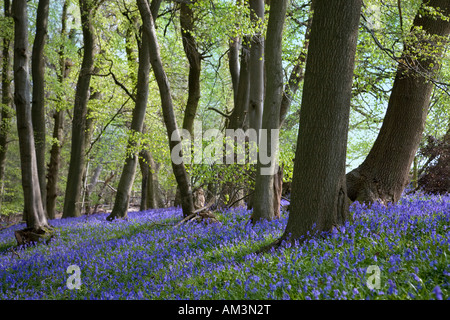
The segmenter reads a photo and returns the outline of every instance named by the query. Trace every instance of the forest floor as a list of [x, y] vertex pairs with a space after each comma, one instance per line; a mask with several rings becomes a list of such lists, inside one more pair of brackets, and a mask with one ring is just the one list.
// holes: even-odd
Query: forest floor
[[[107, 212], [74, 218], [49, 220], [57, 231], [55, 237], [47, 244], [17, 248], [13, 231], [23, 228], [25, 224], [18, 224], [0, 231], [0, 300], [21, 299], [137, 299], [250, 300], [281, 299], [304, 300], [314, 299], [339, 300], [367, 299], [382, 300], [450, 299], [450, 196], [430, 196], [414, 194], [403, 198], [398, 204], [385, 207], [376, 204], [369, 208], [357, 203], [352, 205], [353, 220], [332, 233], [325, 233], [302, 243], [284, 243], [278, 249], [258, 254], [259, 249], [273, 242], [283, 234], [289, 214], [283, 210], [281, 219], [248, 224], [252, 212], [241, 208], [215, 212], [219, 222], [208, 224], [193, 222], [179, 225], [183, 215], [179, 208], [166, 208], [129, 213], [126, 220], [106, 221]], [[69, 271], [74, 266], [80, 270], [80, 287], [76, 290], [69, 289], [74, 283]]]

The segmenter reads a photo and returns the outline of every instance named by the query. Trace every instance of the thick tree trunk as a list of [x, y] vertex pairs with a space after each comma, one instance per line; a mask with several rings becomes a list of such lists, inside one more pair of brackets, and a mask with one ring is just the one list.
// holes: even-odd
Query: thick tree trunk
[[94, 70], [95, 32], [92, 21], [94, 8], [92, 2], [88, 0], [79, 0], [84, 47], [83, 59], [76, 90], [72, 126], [72, 137], [71, 154], [64, 205], [63, 218], [70, 217], [75, 217], [81, 215], [81, 207], [80, 198], [82, 190], [82, 181], [85, 161], [86, 139], [86, 126], [87, 106], [90, 95], [90, 84], [91, 76]]
[[32, 98], [32, 119], [35, 143], [39, 182], [42, 200], [44, 207], [46, 211], [46, 165], [45, 160], [46, 151], [45, 104], [45, 64], [44, 51], [47, 34], [49, 7], [49, 0], [39, 0], [36, 17], [36, 31], [32, 53], [32, 77], [33, 81]]
[[17, 121], [17, 125], [19, 140], [22, 179], [22, 183], [24, 194], [24, 215], [27, 225], [32, 231], [39, 232], [45, 231], [49, 227], [42, 203], [41, 193], [40, 193], [33, 132], [31, 114], [29, 71], [28, 28], [27, 5], [27, 0], [14, 0], [12, 8], [15, 25], [14, 48], [14, 79], [15, 89], [14, 98], [16, 107]]
[[346, 149], [354, 64], [362, 0], [333, 1], [318, 0], [315, 3], [305, 74], [298, 139], [295, 158], [289, 220], [284, 234], [281, 239], [293, 240], [311, 236], [319, 232], [332, 230], [333, 226], [341, 225], [347, 219], [348, 211], [345, 178]]
[[135, 177], [136, 170], [138, 162], [138, 154], [136, 150], [138, 145], [135, 134], [142, 133], [148, 100], [149, 88], [150, 59], [149, 42], [148, 35], [143, 32], [142, 42], [139, 54], [139, 64], [137, 84], [136, 104], [133, 110], [132, 120], [130, 130], [130, 137], [127, 144], [127, 155], [118, 186], [114, 206], [111, 213], [106, 220], [112, 220], [116, 218], [126, 218], [128, 209], [131, 191]]
[[184, 114], [183, 124], [183, 128], [189, 131], [192, 137], [195, 117], [197, 112], [198, 105], [200, 98], [200, 86], [201, 64], [201, 56], [196, 42], [192, 34], [194, 26], [194, 14], [190, 6], [190, 5], [182, 2], [180, 12], [180, 24], [184, 50], [189, 63], [188, 94], [188, 98]]
[[[252, 221], [255, 222], [264, 219], [270, 220], [275, 218], [275, 214], [279, 214], [279, 209], [274, 212], [274, 176], [278, 169], [275, 163], [276, 155], [271, 152], [278, 152], [278, 137], [272, 140], [272, 134], [279, 129], [279, 124], [280, 108], [283, 90], [283, 79], [282, 56], [281, 42], [287, 7], [287, 0], [281, 0], [271, 4], [268, 23], [267, 32], [265, 53], [266, 61], [266, 71], [268, 75], [266, 85], [266, 90], [262, 123], [262, 129], [267, 133], [265, 142], [260, 135], [258, 161], [255, 184], [255, 190], [253, 198], [253, 208]], [[272, 159], [267, 163], [261, 162], [261, 153], [265, 151]]]
[[[364, 162], [357, 168], [347, 174], [347, 190], [350, 200], [370, 203], [379, 201], [384, 204], [398, 201], [405, 187], [409, 181], [409, 172], [422, 136], [428, 111], [431, 93], [434, 85], [428, 80], [434, 78], [439, 69], [441, 56], [445, 48], [441, 37], [447, 37], [450, 32], [450, 22], [439, 17], [427, 15], [421, 8], [414, 21], [411, 32], [417, 35], [416, 40], [406, 46], [402, 61], [399, 65], [384, 120], [376, 141]], [[445, 0], [425, 0], [422, 5], [441, 10], [446, 17], [450, 16], [450, 2]], [[418, 52], [417, 56], [411, 56], [411, 52]], [[439, 40], [433, 39], [434, 36], [439, 36]], [[432, 47], [434, 52], [429, 52]]]
[[[11, 122], [13, 115], [11, 85], [11, 40], [9, 37], [5, 36], [2, 41], [2, 100], [0, 124], [0, 184], [2, 184], [5, 172], [6, 158], [8, 143], [8, 138], [11, 128]], [[8, 0], [4, 0], [4, 13], [5, 19], [11, 19], [11, 2]]]
[[[169, 83], [163, 67], [159, 51], [159, 47], [153, 20], [147, 1], [143, 0], [137, 0], [139, 10], [142, 17], [144, 30], [148, 37], [150, 49], [150, 61], [159, 87], [164, 120], [167, 130], [169, 140], [169, 144], [171, 152], [180, 142], [181, 138], [176, 121]], [[172, 168], [178, 185], [180, 189], [183, 214], [185, 217], [191, 214], [194, 210], [191, 186], [190, 181], [183, 162], [177, 164], [172, 160]]]

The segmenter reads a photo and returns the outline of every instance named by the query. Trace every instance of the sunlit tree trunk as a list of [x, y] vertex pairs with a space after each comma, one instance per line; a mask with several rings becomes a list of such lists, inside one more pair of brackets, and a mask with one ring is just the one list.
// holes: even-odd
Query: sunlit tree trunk
[[[267, 74], [266, 89], [262, 119], [262, 130], [266, 130], [267, 136], [266, 142], [260, 136], [258, 164], [256, 172], [255, 189], [253, 200], [253, 210], [252, 218], [253, 222], [263, 219], [272, 220], [276, 211], [274, 208], [274, 176], [278, 169], [275, 163], [276, 155], [272, 154], [272, 151], [278, 150], [278, 137], [272, 139], [273, 130], [279, 130], [279, 123], [280, 109], [283, 91], [282, 45], [281, 44], [288, 0], [279, 0], [281, 1], [272, 2], [270, 7], [265, 46], [265, 66]], [[271, 160], [266, 164], [261, 161], [261, 153], [265, 151], [266, 154], [270, 156]], [[277, 146], [272, 146], [273, 142]]]
[[[414, 20], [411, 32], [413, 36], [412, 42], [406, 44], [403, 55], [398, 67], [386, 113], [382, 126], [375, 142], [367, 157], [360, 166], [347, 174], [347, 190], [349, 199], [367, 203], [378, 202], [386, 204], [390, 202], [394, 203], [398, 201], [409, 180], [409, 172], [423, 133], [429, 106], [430, 98], [434, 85], [430, 80], [435, 78], [440, 68], [440, 60], [446, 47], [443, 38], [447, 39], [450, 32], [450, 23], [448, 19], [450, 12], [450, 1], [444, 0], [425, 0]], [[447, 18], [443, 19], [439, 16], [427, 14], [428, 10], [422, 10], [426, 6], [442, 12]]]

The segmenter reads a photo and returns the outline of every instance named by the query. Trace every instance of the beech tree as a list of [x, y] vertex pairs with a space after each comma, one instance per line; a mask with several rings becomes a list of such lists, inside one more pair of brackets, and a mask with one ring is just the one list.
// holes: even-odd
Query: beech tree
[[88, 111], [87, 106], [90, 95], [90, 85], [91, 77], [94, 72], [95, 32], [92, 19], [97, 6], [97, 1], [85, 0], [79, 0], [80, 13], [83, 36], [83, 59], [77, 83], [73, 113], [72, 130], [72, 137], [71, 152], [64, 204], [63, 217], [73, 217], [81, 215], [81, 204], [80, 200], [85, 161], [87, 125], [87, 115]]
[[415, 18], [401, 58], [400, 57], [397, 71], [384, 120], [376, 140], [364, 162], [357, 168], [347, 174], [347, 192], [350, 200], [370, 203], [377, 201], [386, 204], [390, 202], [397, 202], [409, 180], [409, 172], [421, 139], [427, 117], [431, 94], [434, 86], [434, 80], [439, 71], [440, 65], [440, 59], [445, 50], [446, 39], [450, 32], [450, 2], [445, 0], [424, 0]]
[[284, 233], [280, 240], [289, 239], [298, 239], [324, 231], [329, 231], [335, 226], [341, 225], [348, 217], [348, 205], [346, 192], [345, 169], [347, 138], [354, 64], [361, 6], [362, 0], [334, 1], [317, 0], [314, 4], [314, 11], [304, 81], [298, 138], [294, 167], [289, 220]]
[[[53, 134], [52, 133], [53, 143], [50, 152], [50, 158], [48, 166], [46, 198], [46, 212], [49, 219], [54, 219], [56, 215], [56, 204], [58, 192], [58, 183], [61, 164], [61, 153], [64, 130], [64, 111], [62, 107], [64, 98], [61, 94], [58, 98], [58, 104], [53, 114], [54, 123]], [[58, 83], [63, 84], [68, 75], [69, 67], [67, 64], [65, 53], [66, 49], [64, 40], [59, 49], [58, 55], [59, 61]], [[68, 0], [65, 0], [63, 6], [61, 18], [61, 36], [63, 40], [67, 35], [67, 16]]]
[[[2, 184], [4, 176], [6, 161], [6, 156], [8, 145], [8, 138], [11, 127], [11, 122], [13, 115], [11, 85], [11, 39], [9, 36], [5, 35], [2, 40], [2, 96], [1, 101], [2, 105], [1, 107], [0, 130], [0, 184]], [[4, 0], [4, 15], [6, 19], [11, 20], [11, 2], [8, 0]]]
[[[139, 66], [138, 70], [136, 99], [132, 117], [127, 148], [127, 155], [118, 186], [113, 209], [107, 220], [112, 220], [116, 218], [125, 218], [127, 215], [131, 190], [134, 181], [136, 169], [138, 164], [138, 149], [137, 151], [139, 137], [136, 134], [142, 133], [147, 106], [148, 101], [149, 87], [150, 59], [149, 44], [148, 34], [144, 32], [142, 36], [141, 46], [139, 52]], [[154, 13], [156, 17], [157, 12]]]
[[28, 26], [27, 4], [27, 0], [14, 0], [12, 6], [12, 15], [14, 19], [14, 89], [14, 100], [16, 108], [17, 126], [19, 138], [21, 171], [22, 175], [22, 184], [24, 195], [24, 217], [28, 228], [35, 233], [46, 233], [49, 227], [44, 210], [40, 191], [36, 158], [31, 112], [30, 93], [29, 70]]
[[[154, 22], [152, 16], [148, 2], [145, 0], [137, 0], [137, 4], [143, 21], [143, 29], [148, 38], [150, 55], [150, 62], [159, 88], [164, 120], [168, 134], [169, 144], [171, 152], [177, 146], [181, 139], [174, 112], [170, 86], [161, 60]], [[186, 217], [193, 213], [194, 209], [191, 185], [183, 162], [179, 163], [171, 161], [173, 172], [180, 190], [181, 204], [184, 216]]]
[[46, 151], [45, 108], [45, 64], [44, 49], [47, 36], [47, 32], [49, 9], [49, 0], [39, 0], [36, 16], [36, 31], [32, 53], [32, 77], [33, 81], [32, 92], [32, 121], [35, 140], [36, 154], [39, 182], [42, 201], [45, 211], [46, 203], [46, 166], [45, 159]]
[[[274, 139], [271, 138], [274, 132], [279, 130], [280, 118], [280, 110], [283, 93], [283, 84], [282, 53], [281, 42], [288, 1], [277, 1], [271, 3], [268, 22], [265, 49], [265, 67], [268, 75], [266, 83], [266, 90], [264, 102], [264, 109], [262, 117], [262, 129], [267, 132], [265, 142], [260, 136], [259, 145], [260, 154], [264, 149], [267, 155], [273, 151], [278, 152], [278, 136]], [[276, 211], [274, 205], [280, 205], [275, 203], [274, 184], [275, 174], [278, 169], [276, 162], [277, 154], [270, 154], [271, 160], [268, 164], [261, 163], [261, 153], [258, 159], [258, 161], [253, 202], [254, 211], [252, 217], [253, 221], [257, 221], [261, 219], [272, 219]], [[273, 141], [277, 144], [276, 146], [272, 146]]]

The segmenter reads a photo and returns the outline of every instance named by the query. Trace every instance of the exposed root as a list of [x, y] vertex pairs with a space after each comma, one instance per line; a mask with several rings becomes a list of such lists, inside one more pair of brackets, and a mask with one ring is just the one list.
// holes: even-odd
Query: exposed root
[[27, 228], [20, 230], [15, 231], [15, 236], [18, 246], [22, 246], [33, 245], [40, 243], [44, 243], [48, 245], [50, 241], [54, 238], [54, 232], [52, 228], [48, 227], [43, 227], [38, 229], [31, 228]]

